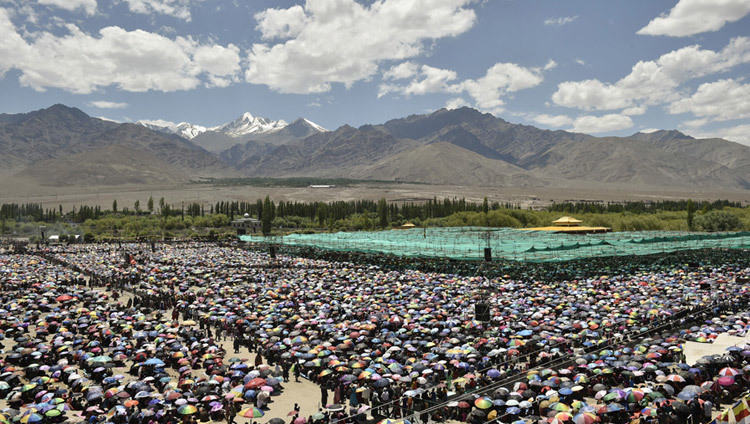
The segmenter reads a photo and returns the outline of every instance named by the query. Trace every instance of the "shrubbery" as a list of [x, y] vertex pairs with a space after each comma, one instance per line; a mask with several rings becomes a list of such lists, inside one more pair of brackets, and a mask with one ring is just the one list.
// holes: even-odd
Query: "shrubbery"
[[704, 231], [712, 232], [735, 231], [743, 230], [743, 224], [741, 220], [738, 216], [727, 211], [711, 211], [705, 214], [695, 217], [695, 224]]

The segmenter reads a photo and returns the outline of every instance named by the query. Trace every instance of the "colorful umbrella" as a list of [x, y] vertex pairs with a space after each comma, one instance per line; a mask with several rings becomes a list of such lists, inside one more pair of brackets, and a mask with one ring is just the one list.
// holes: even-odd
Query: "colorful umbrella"
[[488, 409], [492, 407], [493, 406], [493, 402], [490, 398], [486, 397], [480, 397], [482, 398], [475, 399], [474, 404], [477, 408], [482, 409]]
[[264, 416], [264, 412], [256, 407], [251, 407], [241, 410], [238, 414], [239, 416], [247, 418], [259, 418]]
[[184, 415], [190, 415], [195, 413], [199, 410], [193, 405], [187, 404], [180, 406], [177, 410], [178, 413]]
[[584, 412], [578, 414], [573, 417], [573, 422], [576, 424], [591, 424], [600, 421], [600, 417], [595, 414], [590, 412]]

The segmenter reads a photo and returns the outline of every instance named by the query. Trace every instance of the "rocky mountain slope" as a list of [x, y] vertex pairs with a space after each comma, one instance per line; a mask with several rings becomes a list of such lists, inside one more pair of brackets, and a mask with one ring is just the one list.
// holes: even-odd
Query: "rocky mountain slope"
[[[599, 137], [563, 131], [551, 131], [517, 124], [468, 108], [438, 111], [356, 128], [346, 125], [329, 132], [304, 118], [283, 125], [245, 115], [231, 125], [235, 135], [249, 129], [254, 119], [260, 128], [241, 141], [225, 132], [205, 131], [190, 140], [140, 125], [120, 124], [89, 117], [78, 109], [56, 105], [47, 109], [18, 115], [0, 114], [0, 170], [13, 170], [21, 175], [46, 184], [92, 185], [167, 183], [206, 177], [248, 176], [259, 177], [334, 177], [465, 185], [578, 187], [609, 186], [621, 188], [683, 188], [699, 190], [750, 190], [750, 147], [720, 139], [695, 139], [677, 131], [660, 131], [634, 134], [628, 137]], [[204, 148], [210, 137], [214, 137], [211, 152]]]
[[[20, 171], [21, 175], [46, 184], [57, 185], [87, 185], [99, 179], [108, 185], [125, 184], [124, 180], [114, 177], [122, 174], [119, 168], [126, 167], [128, 176], [142, 174], [139, 181], [157, 181], [185, 178], [185, 181], [203, 176], [238, 176], [238, 172], [212, 154], [181, 137], [154, 131], [142, 126], [133, 124], [121, 124], [90, 117], [80, 110], [61, 105], [55, 105], [49, 108], [0, 120], [0, 166], [4, 170]], [[164, 170], [159, 177], [159, 169]], [[133, 181], [130, 176], [126, 180]]]
[[593, 184], [636, 185], [640, 187], [677, 187], [703, 189], [719, 188], [737, 190], [750, 190], [750, 147], [720, 139], [696, 140], [677, 131], [660, 131], [648, 134], [639, 133], [629, 137], [599, 137], [563, 131], [551, 131], [513, 123], [467, 108], [453, 110], [441, 110], [425, 115], [415, 115], [374, 126], [366, 125], [357, 129], [346, 126], [329, 133], [323, 133], [270, 150], [265, 149], [236, 164], [242, 171], [250, 175], [347, 177], [354, 175], [363, 178], [473, 185], [555, 185], [564, 186]]

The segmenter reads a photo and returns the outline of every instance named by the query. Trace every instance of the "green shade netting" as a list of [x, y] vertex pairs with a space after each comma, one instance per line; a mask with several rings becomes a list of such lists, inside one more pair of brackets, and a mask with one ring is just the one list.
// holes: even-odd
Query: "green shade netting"
[[623, 232], [585, 235], [552, 233], [543, 231], [524, 231], [507, 228], [451, 227], [447, 228], [421, 228], [368, 232], [350, 232], [303, 234], [293, 234], [281, 237], [240, 236], [241, 240], [248, 242], [281, 244], [291, 246], [312, 247], [337, 251], [375, 253], [412, 257], [439, 257], [463, 260], [480, 260], [484, 258], [484, 247], [491, 247], [493, 259], [540, 262], [555, 261], [565, 261], [593, 257], [629, 255], [644, 255], [696, 249], [717, 248], [744, 249], [750, 247], [750, 232], [716, 233], [702, 233], [655, 231]]

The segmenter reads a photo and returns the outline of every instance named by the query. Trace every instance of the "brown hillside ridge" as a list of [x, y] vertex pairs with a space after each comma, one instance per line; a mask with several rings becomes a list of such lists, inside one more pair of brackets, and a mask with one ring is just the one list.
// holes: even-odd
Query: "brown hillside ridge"
[[[214, 145], [197, 137], [192, 141], [134, 124], [120, 124], [90, 117], [78, 109], [56, 105], [43, 110], [17, 115], [0, 115], [0, 173], [18, 175], [43, 185], [80, 184], [97, 181], [104, 185], [133, 184], [168, 184], [174, 180], [193, 181], [203, 177], [327, 177], [467, 186], [593, 188], [631, 191], [638, 190], [705, 192], [750, 190], [750, 147], [720, 139], [694, 139], [677, 131], [660, 131], [623, 137], [599, 137], [563, 131], [553, 131], [517, 124], [468, 108], [438, 111], [356, 128], [346, 125], [335, 130], [322, 132], [301, 119], [274, 133], [244, 136], [237, 140], [224, 139]], [[62, 163], [77, 164], [70, 169], [62, 169]], [[211, 147], [212, 152], [200, 147], [201, 143]]]

